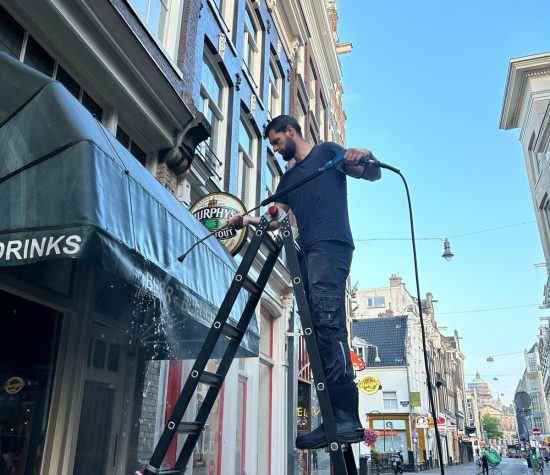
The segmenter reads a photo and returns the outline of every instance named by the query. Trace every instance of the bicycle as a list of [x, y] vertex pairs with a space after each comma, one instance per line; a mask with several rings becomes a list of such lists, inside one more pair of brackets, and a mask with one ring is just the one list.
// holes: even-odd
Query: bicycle
[[[488, 469], [488, 474], [491, 475], [502, 475], [502, 472], [498, 465], [499, 464], [493, 465], [489, 464]], [[484, 475], [484, 472], [481, 463], [482, 462], [478, 463], [476, 461], [476, 466], [477, 470], [476, 475]]]

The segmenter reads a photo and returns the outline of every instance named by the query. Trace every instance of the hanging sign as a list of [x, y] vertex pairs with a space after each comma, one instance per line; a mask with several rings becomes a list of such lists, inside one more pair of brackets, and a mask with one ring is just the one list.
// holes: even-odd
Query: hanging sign
[[355, 371], [359, 371], [364, 370], [366, 366], [364, 361], [353, 351], [350, 352], [351, 360], [352, 364]]
[[228, 228], [223, 228], [227, 225], [229, 218], [237, 214], [244, 214], [246, 210], [243, 203], [236, 197], [228, 193], [222, 192], [207, 194], [195, 202], [190, 208], [190, 212], [211, 232], [216, 232], [215, 236], [233, 256], [237, 254], [244, 244], [247, 234], [247, 226], [239, 230]]
[[425, 416], [417, 416], [415, 422], [415, 427], [418, 429], [428, 429], [429, 427], [428, 422], [428, 418]]
[[380, 379], [375, 376], [371, 374], [367, 374], [360, 378], [357, 384], [358, 388], [366, 394], [370, 395], [374, 394], [381, 388]]

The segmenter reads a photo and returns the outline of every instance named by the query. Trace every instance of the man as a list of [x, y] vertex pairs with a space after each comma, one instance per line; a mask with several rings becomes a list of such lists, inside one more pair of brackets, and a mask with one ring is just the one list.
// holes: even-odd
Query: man
[[[370, 150], [356, 149], [347, 149], [340, 171], [330, 170], [299, 188], [281, 197], [275, 205], [286, 211], [292, 210], [296, 218], [308, 275], [303, 276], [307, 284], [306, 289], [322, 362], [327, 380], [327, 387], [333, 408], [340, 443], [356, 443], [363, 440], [364, 434], [358, 414], [358, 392], [353, 380], [354, 376], [348, 343], [345, 308], [345, 287], [350, 268], [354, 246], [348, 216], [346, 175], [375, 181], [381, 177], [380, 168], [359, 166], [361, 158], [373, 158]], [[292, 116], [282, 115], [275, 118], [267, 125], [264, 136], [270, 143], [276, 153], [280, 153], [285, 161], [295, 160], [296, 164], [282, 176], [277, 192], [283, 190], [315, 172], [344, 149], [338, 144], [329, 142], [313, 145], [304, 140], [299, 123]], [[296, 439], [296, 447], [300, 449], [318, 449], [328, 445], [323, 423], [317, 429]], [[258, 224], [261, 218], [237, 215], [230, 219], [229, 225], [239, 229], [249, 224]], [[280, 223], [272, 222], [269, 229], [276, 229]]]

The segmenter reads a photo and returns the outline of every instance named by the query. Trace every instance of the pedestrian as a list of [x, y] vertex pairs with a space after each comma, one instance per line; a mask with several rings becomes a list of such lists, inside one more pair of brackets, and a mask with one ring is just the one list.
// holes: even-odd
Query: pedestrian
[[315, 470], [317, 470], [318, 466], [318, 456], [316, 450], [313, 450], [312, 453], [312, 468]]
[[[345, 301], [346, 280], [349, 274], [354, 246], [349, 221], [348, 212], [346, 175], [371, 181], [379, 179], [381, 175], [380, 168], [358, 165], [362, 158], [374, 159], [370, 150], [349, 148], [346, 152], [340, 169], [327, 171], [298, 189], [280, 197], [276, 205], [285, 211], [292, 210], [297, 222], [306, 268], [304, 279], [321, 359], [327, 380], [327, 387], [334, 413], [340, 443], [357, 443], [363, 441], [364, 435], [358, 413], [358, 395], [350, 354], [346, 324]], [[304, 139], [300, 124], [292, 116], [280, 115], [267, 124], [264, 135], [269, 141], [276, 153], [280, 153], [285, 161], [295, 161], [295, 165], [287, 170], [281, 178], [277, 191], [283, 190], [315, 172], [344, 149], [336, 143], [325, 142], [314, 145]], [[317, 429], [296, 439], [296, 447], [300, 449], [316, 449], [328, 446], [324, 427], [322, 423]], [[229, 225], [236, 228], [259, 223], [260, 218], [237, 215], [230, 218]], [[277, 229], [278, 223], [270, 224], [270, 229]]]
[[489, 475], [489, 466], [488, 461], [485, 450], [483, 450], [482, 453], [481, 459], [483, 475]]

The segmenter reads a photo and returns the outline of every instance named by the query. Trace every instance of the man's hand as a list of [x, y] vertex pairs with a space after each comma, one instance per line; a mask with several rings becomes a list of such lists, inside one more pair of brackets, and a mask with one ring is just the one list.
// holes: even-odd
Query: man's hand
[[343, 162], [343, 171], [348, 175], [357, 178], [363, 178], [372, 181], [378, 180], [381, 176], [381, 172], [380, 168], [360, 165], [359, 162], [364, 158], [373, 159], [374, 157], [371, 151], [367, 149], [350, 148], [346, 150]]
[[372, 152], [368, 149], [348, 148], [344, 156], [344, 164], [348, 166], [359, 165], [360, 160], [363, 158], [372, 158], [373, 156]]
[[228, 221], [228, 226], [235, 229], [239, 230], [248, 225], [248, 216], [244, 216], [240, 214], [236, 214], [236, 215], [231, 216]]

